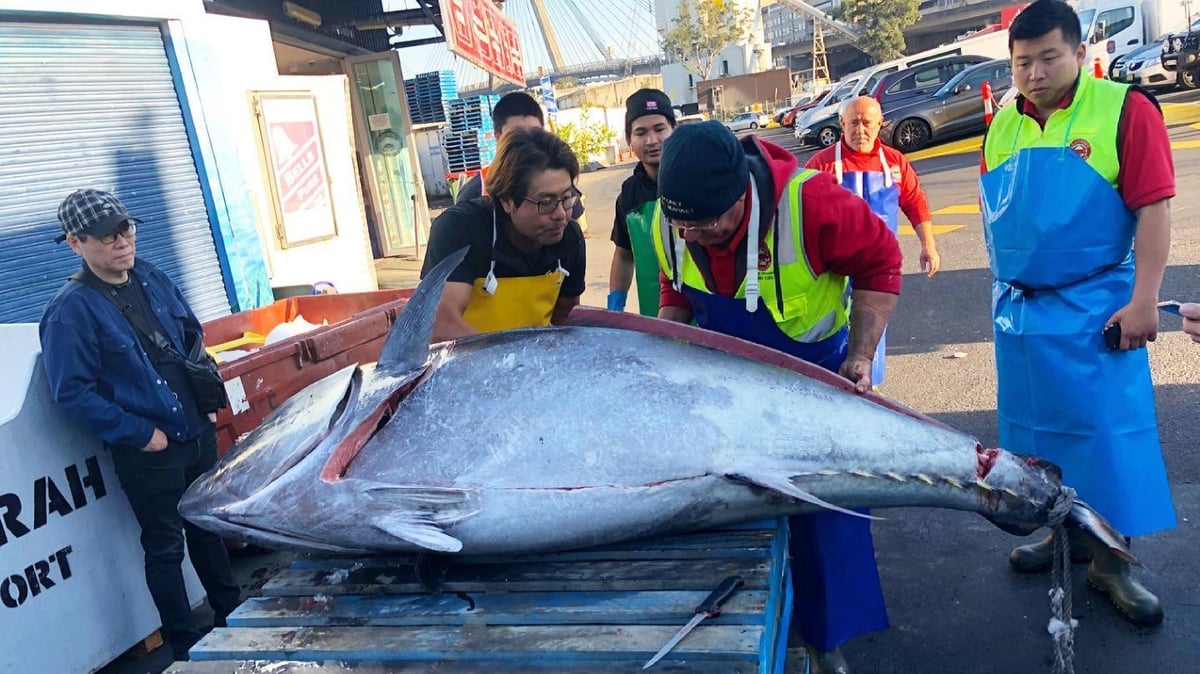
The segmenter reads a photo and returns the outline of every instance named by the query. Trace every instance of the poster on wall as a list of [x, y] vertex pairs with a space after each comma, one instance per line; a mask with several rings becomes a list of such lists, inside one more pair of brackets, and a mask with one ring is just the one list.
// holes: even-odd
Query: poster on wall
[[323, 151], [315, 97], [309, 93], [254, 92], [254, 101], [260, 136], [269, 172], [276, 232], [283, 248], [329, 239], [337, 235], [337, 231], [330, 186], [330, 178]]

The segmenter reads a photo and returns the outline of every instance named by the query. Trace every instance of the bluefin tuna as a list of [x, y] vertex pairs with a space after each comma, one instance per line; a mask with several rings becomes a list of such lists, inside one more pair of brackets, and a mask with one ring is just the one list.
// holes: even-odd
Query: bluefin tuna
[[[189, 488], [179, 507], [183, 516], [211, 532], [269, 547], [324, 552], [499, 554], [573, 549], [826, 509], [933, 507], [978, 512], [1007, 532], [1024, 535], [1045, 525], [1070, 502], [1057, 467], [1043, 460], [985, 448], [973, 437], [873, 395], [857, 395], [846, 382], [818, 368], [775, 351], [694, 328], [638, 317], [621, 318], [640, 329], [576, 326], [507, 331], [429, 345], [432, 322], [445, 280], [462, 256], [461, 252], [438, 265], [421, 284], [394, 324], [377, 363], [349, 366], [292, 396]], [[1073, 502], [1066, 523], [1085, 530], [1130, 560], [1122, 536], [1083, 503]]]

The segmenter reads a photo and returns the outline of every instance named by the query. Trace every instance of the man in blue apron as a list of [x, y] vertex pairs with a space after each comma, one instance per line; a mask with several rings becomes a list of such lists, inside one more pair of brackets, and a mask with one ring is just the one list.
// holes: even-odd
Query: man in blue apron
[[[659, 208], [654, 217], [654, 245], [662, 273], [659, 318], [685, 322], [775, 348], [841, 374], [855, 383], [859, 393], [871, 390], [871, 360], [899, 293], [901, 257], [897, 239], [865, 202], [838, 186], [828, 174], [799, 168], [797, 159], [783, 148], [748, 137], [739, 142], [719, 121], [679, 126], [665, 143], [659, 170]], [[839, 646], [857, 634], [886, 629], [887, 621], [868, 520], [829, 512], [790, 519], [792, 566], [796, 608], [792, 625], [809, 647], [816, 672], [847, 672]], [[847, 304], [847, 280], [854, 283], [852, 316]]]
[[[836, 144], [814, 154], [806, 164], [807, 168], [824, 171], [833, 175], [840, 184], [868, 202], [874, 212], [885, 221], [893, 234], [898, 234], [899, 213], [902, 209], [921, 242], [920, 269], [931, 278], [940, 269], [940, 256], [933, 236], [932, 219], [925, 193], [921, 187], [915, 170], [900, 151], [882, 144], [877, 137], [883, 122], [883, 115], [878, 101], [868, 96], [861, 96], [848, 101], [841, 113], [842, 139]], [[873, 384], [884, 384], [886, 346], [886, 332], [880, 340], [873, 364]]]
[[[984, 141], [981, 202], [990, 267], [994, 275], [993, 304], [1000, 444], [1011, 451], [1044, 457], [1063, 468], [1063, 481], [1127, 535], [1138, 536], [1175, 527], [1176, 520], [1159, 442], [1146, 343], [1155, 339], [1158, 320], [1156, 302], [1169, 248], [1169, 199], [1174, 196], [1174, 176], [1167, 130], [1152, 97], [1144, 91], [1081, 74], [1086, 52], [1075, 11], [1061, 0], [1039, 0], [1022, 11], [1009, 30], [1014, 82], [1022, 96], [997, 114]], [[1091, 587], [1109, 596], [1125, 618], [1139, 625], [1157, 625], [1164, 616], [1159, 600], [1131, 576], [1129, 565], [1100, 546], [1089, 550], [1082, 538], [1072, 540], [1072, 557], [1078, 561], [1093, 557], [1087, 576]], [[1018, 572], [1040, 571], [1050, 567], [1053, 540], [1014, 549], [1009, 561]]]

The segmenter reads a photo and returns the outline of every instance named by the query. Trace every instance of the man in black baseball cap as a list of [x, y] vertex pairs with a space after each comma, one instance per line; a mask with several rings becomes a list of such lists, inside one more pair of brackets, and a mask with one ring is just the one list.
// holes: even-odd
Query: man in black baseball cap
[[[655, 217], [653, 242], [662, 272], [660, 318], [683, 322], [771, 347], [843, 375], [863, 394], [871, 389], [871, 363], [884, 327], [896, 303], [900, 287], [901, 255], [898, 240], [864, 200], [837, 184], [830, 174], [802, 168], [791, 152], [750, 135], [739, 139], [718, 121], [681, 125], [664, 144], [658, 175], [660, 213]], [[886, 610], [875, 562], [869, 521], [839, 513], [826, 512], [789, 518], [795, 601], [792, 626], [809, 648], [814, 674], [844, 674], [848, 668], [839, 647], [853, 636], [887, 628]]]
[[111, 455], [116, 474], [141, 529], [147, 586], [160, 616], [164, 637], [176, 660], [187, 660], [189, 647], [201, 636], [195, 627], [181, 569], [185, 545], [206, 592], [218, 626], [237, 605], [241, 591], [233, 577], [225, 546], [219, 537], [183, 522], [177, 504], [189, 483], [216, 463], [215, 412], [225, 403], [219, 375], [198, 379], [191, 366], [204, 363], [202, 326], [169, 276], [135, 254], [138, 221], [112, 192], [83, 188], [68, 195], [57, 210], [64, 240], [84, 263], [47, 305], [39, 325], [43, 365], [54, 400], [66, 414], [102, 441]]
[[608, 310], [623, 311], [636, 270], [638, 310], [642, 315], [657, 316], [659, 287], [658, 278], [658, 264], [654, 253], [652, 220], [657, 202], [657, 177], [663, 143], [671, 134], [677, 123], [670, 100], [664, 92], [656, 89], [640, 89], [630, 96], [626, 101], [625, 132], [626, 142], [639, 161], [630, 177], [625, 180], [616, 202], [616, 213], [611, 239], [615, 245], [614, 256], [610, 268]]

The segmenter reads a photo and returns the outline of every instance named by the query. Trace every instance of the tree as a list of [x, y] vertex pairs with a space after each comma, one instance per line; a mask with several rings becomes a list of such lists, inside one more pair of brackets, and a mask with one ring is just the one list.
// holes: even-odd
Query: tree
[[603, 155], [610, 142], [616, 138], [616, 133], [602, 121], [591, 121], [588, 107], [584, 106], [579, 121], [557, 125], [556, 134], [570, 146], [581, 166], [589, 162], [595, 155]]
[[903, 30], [915, 23], [920, 18], [919, 5], [920, 0], [844, 0], [832, 12], [833, 17], [855, 25], [863, 30], [863, 35], [854, 45], [872, 57], [877, 63], [894, 59], [903, 55], [906, 47]]
[[678, 16], [672, 20], [672, 27], [663, 35], [662, 47], [668, 57], [682, 65], [701, 80], [708, 80], [719, 53], [729, 45], [743, 42], [748, 38], [753, 14], [751, 10], [737, 4], [732, 0], [680, 0], [678, 7]]

